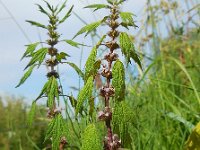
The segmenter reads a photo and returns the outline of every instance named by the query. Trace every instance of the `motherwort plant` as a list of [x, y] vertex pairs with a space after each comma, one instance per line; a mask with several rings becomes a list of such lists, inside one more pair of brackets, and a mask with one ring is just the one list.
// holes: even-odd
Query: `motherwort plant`
[[[49, 69], [49, 71], [46, 76], [48, 80], [44, 85], [38, 97], [33, 101], [31, 110], [30, 111], [28, 125], [32, 124], [34, 116], [36, 109], [36, 103], [39, 99], [43, 98], [47, 98], [46, 100], [46, 104], [49, 110], [48, 112], [48, 116], [51, 120], [48, 126], [46, 133], [45, 141], [50, 139], [52, 142], [52, 149], [55, 150], [59, 149], [62, 150], [68, 145], [67, 136], [67, 128], [66, 123], [63, 117], [59, 108], [59, 104], [60, 98], [63, 94], [62, 87], [59, 78], [59, 74], [57, 71], [57, 66], [70, 55], [64, 52], [60, 52], [56, 47], [59, 42], [65, 42], [73, 46], [78, 47], [79, 43], [77, 43], [71, 40], [60, 40], [60, 35], [57, 31], [58, 26], [64, 22], [71, 14], [73, 7], [72, 5], [63, 17], [59, 18], [58, 16], [64, 9], [66, 6], [66, 1], [59, 6], [59, 5], [55, 7], [51, 5], [47, 1], [43, 0], [46, 3], [48, 10], [45, 10], [41, 5], [37, 4], [40, 12], [48, 17], [49, 21], [48, 25], [44, 25], [38, 22], [32, 21], [27, 20], [30, 24], [43, 29], [47, 30], [49, 38], [43, 42], [38, 42], [27, 45], [27, 49], [23, 55], [22, 59], [26, 58], [30, 58], [29, 62], [25, 68], [27, 71], [21, 79], [20, 82], [17, 86], [18, 87], [23, 84], [26, 80], [31, 74], [34, 69], [38, 68], [42, 65], [46, 65]], [[41, 43], [46, 46], [38, 48]], [[69, 62], [68, 64], [72, 65], [74, 64]]]
[[[104, 110], [98, 112], [98, 120], [105, 122], [105, 126], [107, 131], [104, 141], [104, 150], [116, 150], [121, 147], [126, 147], [128, 140], [126, 139], [130, 137], [127, 129], [129, 124], [132, 120], [132, 112], [125, 102], [125, 72], [124, 65], [120, 59], [116, 51], [117, 49], [121, 49], [122, 54], [126, 57], [126, 64], [131, 63], [131, 58], [141, 67], [141, 63], [139, 58], [136, 53], [134, 45], [130, 35], [128, 33], [117, 30], [120, 27], [125, 27], [127, 30], [130, 27], [137, 27], [134, 22], [133, 18], [133, 14], [129, 12], [124, 12], [120, 11], [120, 7], [124, 2], [124, 0], [107, 0], [107, 4], [93, 4], [84, 8], [91, 8], [95, 11], [101, 9], [106, 9], [110, 11], [109, 15], [98, 21], [85, 26], [75, 35], [75, 37], [86, 32], [85, 37], [91, 32], [101, 25], [107, 25], [110, 29], [107, 34], [103, 36], [98, 44], [93, 48], [85, 66], [85, 73], [84, 77], [85, 85], [78, 95], [78, 101], [76, 107], [76, 113], [80, 113], [80, 109], [84, 104], [84, 102], [87, 98], [90, 102], [92, 97], [93, 82], [94, 78], [99, 72], [104, 79], [105, 77], [105, 83], [101, 89], [100, 88], [99, 94], [104, 100]], [[99, 140], [93, 140], [98, 138], [97, 132], [94, 124], [88, 126], [85, 133], [83, 134], [82, 149], [87, 150], [94, 149], [92, 150], [97, 150], [101, 149], [101, 145], [97, 144]], [[100, 46], [104, 46], [108, 48], [109, 52], [105, 54], [103, 60], [96, 60], [97, 55], [98, 51], [97, 51]], [[105, 42], [102, 42], [106, 39], [109, 39]], [[91, 102], [90, 103], [90, 107], [92, 107]]]

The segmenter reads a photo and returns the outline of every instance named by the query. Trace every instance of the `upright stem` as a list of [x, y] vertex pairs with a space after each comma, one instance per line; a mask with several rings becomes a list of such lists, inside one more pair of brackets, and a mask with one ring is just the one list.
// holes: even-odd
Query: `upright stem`
[[108, 24], [111, 29], [109, 33], [108, 31], [108, 36], [111, 37], [111, 41], [107, 42], [106, 43], [105, 45], [110, 49], [109, 53], [104, 56], [104, 58], [107, 62], [107, 65], [103, 65], [103, 70], [101, 74], [102, 76], [106, 78], [106, 85], [102, 87], [102, 88], [100, 91], [101, 96], [103, 96], [105, 101], [105, 110], [99, 115], [99, 119], [104, 120], [107, 130], [107, 135], [104, 141], [104, 150], [117, 150], [120, 146], [120, 142], [115, 140], [113, 137], [114, 137], [111, 124], [112, 116], [112, 111], [110, 107], [110, 97], [114, 96], [114, 89], [111, 84], [112, 76], [112, 70], [111, 72], [112, 67], [112, 63], [117, 60], [118, 56], [114, 51], [115, 49], [119, 48], [119, 46], [115, 40], [118, 36], [119, 34], [120, 33], [116, 30], [119, 25], [117, 21], [116, 21], [119, 17], [117, 6], [114, 3], [111, 9], [111, 12]]

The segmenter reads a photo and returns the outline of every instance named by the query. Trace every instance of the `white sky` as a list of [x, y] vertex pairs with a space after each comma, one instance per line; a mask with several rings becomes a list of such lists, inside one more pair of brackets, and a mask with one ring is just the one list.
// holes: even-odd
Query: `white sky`
[[[42, 40], [46, 40], [46, 33], [42, 30], [36, 28], [25, 22], [25, 20], [32, 20], [40, 22], [45, 24], [47, 22], [45, 17], [37, 11], [37, 7], [33, 4], [37, 3], [42, 4], [44, 3], [40, 0], [0, 0], [0, 94], [11, 94], [24, 96], [29, 98], [29, 99], [37, 97], [37, 95], [40, 91], [43, 85], [46, 80], [45, 76], [46, 72], [45, 66], [38, 70], [35, 70], [31, 78], [28, 79], [25, 84], [20, 87], [16, 89], [15, 87], [19, 80], [23, 74], [23, 70], [28, 61], [20, 61], [20, 59], [25, 50], [24, 45], [29, 44], [29, 43], [16, 24], [10, 17], [9, 13], [6, 11], [2, 5], [2, 3], [8, 8], [24, 31], [28, 36], [31, 42], [35, 42], [39, 40], [39, 32], [41, 35]], [[94, 21], [105, 14], [102, 14], [102, 10], [92, 15], [91, 10], [81, 9], [89, 3], [100, 3], [106, 1], [100, 0], [68, 0], [67, 7], [68, 9], [72, 4], [76, 5], [74, 11], [84, 20], [89, 23]], [[70, 39], [84, 24], [78, 19], [74, 15], [73, 14], [67, 22], [60, 26], [59, 31], [63, 34], [62, 37], [66, 39]], [[67, 66], [61, 68], [63, 84], [70, 86], [78, 86], [78, 77], [74, 71]], [[129, 0], [122, 9], [125, 11], [131, 11], [139, 17], [138, 11], [139, 13], [147, 0]], [[65, 44], [60, 46], [73, 57], [70, 59], [78, 65], [80, 60], [80, 54], [81, 50], [73, 48]], [[87, 42], [91, 43], [89, 35], [85, 40], [82, 35], [81, 37], [74, 39], [80, 43]], [[82, 63], [84, 63], [91, 49], [85, 48], [84, 50], [83, 59]], [[51, 0], [52, 3], [63, 2], [60, 0]]]

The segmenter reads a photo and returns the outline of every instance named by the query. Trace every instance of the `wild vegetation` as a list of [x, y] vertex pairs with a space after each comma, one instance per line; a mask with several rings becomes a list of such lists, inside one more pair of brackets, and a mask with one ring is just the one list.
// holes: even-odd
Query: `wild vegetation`
[[[199, 128], [200, 80], [199, 76], [200, 72], [200, 48], [199, 44], [200, 36], [199, 34], [200, 30], [199, 18], [200, 8], [198, 2], [193, 0], [189, 1], [185, 0], [180, 4], [177, 0], [170, 1], [166, 0], [154, 1], [147, 0], [144, 17], [142, 25], [138, 27], [135, 22], [134, 11], [130, 12], [122, 11], [121, 8], [126, 1], [122, 0], [107, 0], [102, 4], [91, 4], [85, 7], [85, 8], [97, 11], [107, 10], [110, 14], [99, 20], [85, 26], [79, 30], [73, 39], [60, 39], [60, 33], [57, 32], [57, 27], [67, 19], [72, 13], [73, 7], [72, 5], [64, 17], [58, 17], [59, 13], [65, 9], [66, 2], [59, 6], [52, 6], [49, 2], [45, 1], [47, 10], [38, 4], [39, 11], [47, 16], [50, 24], [46, 25], [33, 21], [26, 21], [33, 25], [47, 30], [49, 37], [46, 41], [33, 43], [29, 44], [23, 58], [30, 58], [30, 61], [25, 69], [28, 69], [20, 81], [17, 87], [24, 83], [31, 74], [33, 70], [40, 67], [44, 64], [50, 70], [47, 74], [47, 81], [38, 97], [34, 100], [30, 109], [26, 109], [26, 105], [20, 101], [11, 102], [10, 97], [5, 104], [1, 99], [0, 104], [0, 112], [5, 115], [1, 115], [0, 130], [0, 149], [45, 149], [62, 150], [66, 149], [97, 150], [115, 150], [119, 149], [142, 150], [174, 150], [185, 149], [189, 150], [200, 149], [199, 145], [200, 137]], [[72, 62], [67, 61], [68, 53], [59, 51], [56, 47], [60, 42], [64, 42], [78, 48], [82, 46], [88, 49], [87, 45], [79, 44], [83, 41], [75, 42], [74, 39], [84, 33], [86, 37], [91, 34], [93, 38], [98, 39], [98, 43], [94, 45], [83, 69]], [[74, 94], [68, 95], [63, 91], [59, 73], [56, 69], [60, 65], [69, 65], [77, 72], [83, 82], [83, 86], [76, 97]], [[41, 100], [46, 100], [46, 106], [36, 105], [36, 101]], [[106, 32], [100, 35], [98, 31], [102, 26], [106, 28]], [[60, 109], [60, 101], [64, 101], [65, 105], [65, 110]], [[130, 35], [127, 33], [136, 29], [135, 35]], [[46, 47], [37, 48], [41, 43], [46, 45]], [[8, 111], [13, 108], [15, 108], [13, 112]]]

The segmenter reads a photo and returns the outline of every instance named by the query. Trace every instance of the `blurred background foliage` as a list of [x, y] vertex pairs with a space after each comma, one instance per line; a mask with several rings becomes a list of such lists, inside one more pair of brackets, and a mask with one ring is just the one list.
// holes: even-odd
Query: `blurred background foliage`
[[[129, 149], [146, 150], [166, 150], [193, 149], [198, 148], [199, 135], [190, 137], [189, 142], [186, 142], [193, 130], [195, 126], [200, 120], [200, 47], [200, 3], [196, 0], [182, 0], [181, 2], [177, 0], [147, 0], [144, 10], [144, 17], [137, 33], [133, 37], [137, 51], [140, 56], [145, 70], [141, 71], [138, 67], [127, 66], [128, 73], [126, 78], [127, 82], [127, 88], [126, 101], [131, 108], [133, 115], [132, 123], [128, 127], [128, 131], [129, 135], [126, 136], [127, 140], [132, 140], [131, 145], [126, 145]], [[27, 129], [26, 122], [30, 106], [25, 103], [23, 98], [19, 98], [8, 96], [0, 99], [0, 150], [10, 150], [48, 149], [48, 143], [43, 143], [46, 127], [48, 120], [44, 119], [46, 116], [46, 107], [41, 105], [38, 109], [35, 119], [35, 123], [31, 129]], [[79, 149], [80, 145], [80, 131], [85, 128], [88, 122], [87, 115], [83, 115], [81, 120], [76, 120], [67, 111], [66, 122], [70, 129], [68, 138], [71, 145], [71, 149]], [[99, 130], [104, 130], [102, 124], [99, 124]]]

